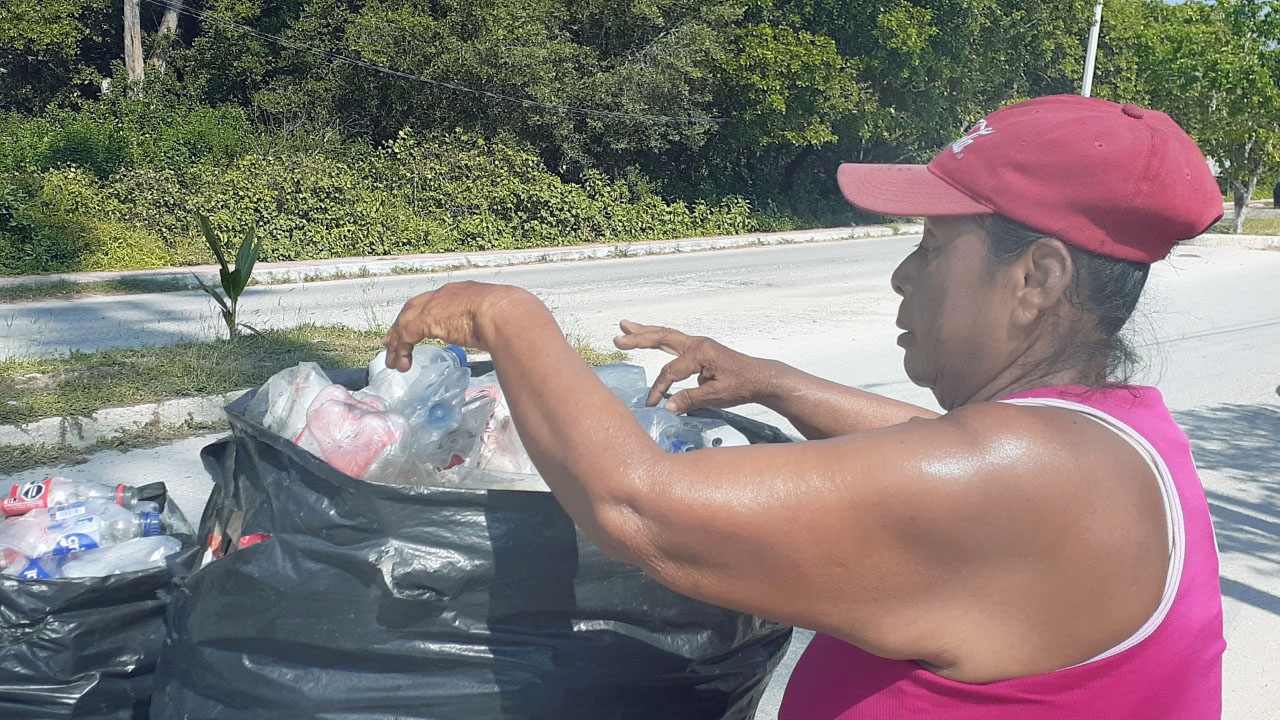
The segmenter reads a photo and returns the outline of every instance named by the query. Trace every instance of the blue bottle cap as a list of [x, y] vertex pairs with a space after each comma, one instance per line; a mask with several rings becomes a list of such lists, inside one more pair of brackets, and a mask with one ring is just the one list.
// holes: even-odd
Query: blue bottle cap
[[466, 352], [462, 347], [453, 344], [445, 345], [443, 349], [452, 353], [457, 359], [460, 367], [466, 367], [468, 359]]
[[159, 512], [144, 512], [139, 515], [142, 521], [142, 536], [147, 537], [158, 536], [162, 534], [163, 530]]
[[429, 408], [427, 415], [427, 423], [434, 426], [447, 426], [455, 424], [455, 413], [452, 405], [446, 402], [441, 402], [433, 405]]

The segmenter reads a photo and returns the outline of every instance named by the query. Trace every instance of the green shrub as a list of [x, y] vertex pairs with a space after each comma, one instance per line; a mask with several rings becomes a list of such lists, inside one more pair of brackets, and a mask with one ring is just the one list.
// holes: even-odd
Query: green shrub
[[0, 179], [0, 270], [8, 275], [78, 269], [87, 233], [86, 224], [80, 217], [59, 212], [56, 202], [51, 204], [44, 191], [45, 185], [38, 176], [10, 175]]
[[83, 253], [80, 259], [80, 270], [110, 270], [159, 268], [173, 265], [174, 254], [154, 233], [110, 220], [90, 221], [87, 226], [87, 236]]
[[617, 179], [589, 172], [582, 183], [570, 183], [548, 171], [533, 149], [506, 138], [492, 141], [462, 134], [421, 138], [408, 131], [382, 150], [351, 142], [335, 142], [330, 153], [253, 129], [239, 109], [154, 107], [118, 98], [34, 120], [9, 116], [0, 119], [0, 170], [0, 274], [97, 269], [128, 269], [211, 262], [212, 256], [195, 233], [194, 215], [204, 213], [222, 236], [253, 226], [263, 242], [262, 261], [276, 261], [553, 246], [591, 242], [612, 243], [686, 236], [734, 234], [756, 229], [757, 221], [745, 200], [732, 198], [714, 203], [667, 201], [639, 174]]
[[35, 177], [12, 176], [0, 180], [0, 273], [16, 274], [84, 270], [103, 270], [163, 267], [172, 263], [173, 255], [155, 233], [118, 221], [122, 209], [107, 197], [95, 179], [84, 171], [75, 168], [47, 172]]
[[97, 123], [89, 118], [76, 118], [71, 122], [55, 129], [46, 139], [36, 164], [39, 169], [70, 168], [82, 168], [103, 179], [110, 177], [126, 166], [129, 160], [129, 151], [126, 139], [117, 126]]

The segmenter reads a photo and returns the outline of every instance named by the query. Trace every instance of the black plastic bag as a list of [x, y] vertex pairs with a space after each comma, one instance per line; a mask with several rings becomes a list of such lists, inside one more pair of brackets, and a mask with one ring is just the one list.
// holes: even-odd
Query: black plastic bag
[[[252, 392], [227, 408], [233, 439], [205, 447], [203, 458], [216, 483], [200, 529], [212, 545], [231, 550], [239, 537], [254, 542], [206, 565], [188, 578], [169, 609], [169, 634], [162, 652], [152, 719], [369, 718], [431, 718], [435, 720], [712, 720], [749, 719], [790, 638], [790, 628], [689, 599], [658, 584], [634, 568], [611, 560], [581, 534], [548, 491], [376, 485], [350, 478], [242, 416]], [[786, 441], [778, 429], [732, 416], [753, 441]]]
[[97, 578], [50, 580], [26, 580], [0, 575], [0, 718], [7, 720], [42, 720], [60, 718], [119, 720], [148, 717], [156, 663], [165, 635], [163, 615], [177, 575], [186, 574], [196, 559], [195, 539], [181, 514], [170, 504], [163, 513], [170, 528], [179, 522], [177, 536], [184, 540], [184, 549], [169, 558], [167, 567]]

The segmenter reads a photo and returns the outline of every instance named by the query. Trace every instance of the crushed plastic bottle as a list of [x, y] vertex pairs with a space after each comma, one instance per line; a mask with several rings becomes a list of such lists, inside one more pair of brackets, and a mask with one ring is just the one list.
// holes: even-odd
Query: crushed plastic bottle
[[645, 406], [645, 402], [650, 391], [650, 386], [647, 380], [645, 369], [640, 366], [623, 363], [616, 363], [595, 368], [594, 372], [604, 385], [610, 389], [615, 395], [631, 408], [641, 408]]
[[659, 407], [633, 408], [633, 414], [645, 430], [665, 452], [680, 453], [713, 447], [732, 445], [747, 445], [746, 437], [721, 421], [681, 416]]
[[0, 574], [28, 580], [35, 580], [52, 579], [59, 576], [56, 562], [49, 558], [41, 559], [31, 558], [16, 550], [6, 547], [0, 549]]
[[336, 469], [355, 478], [364, 478], [377, 463], [387, 461], [389, 456], [402, 455], [405, 451], [402, 445], [409, 433], [409, 423], [403, 415], [388, 411], [386, 405], [379, 397], [371, 395], [356, 397], [340, 386], [332, 385], [319, 392], [307, 414], [305, 426], [295, 441], [299, 446], [317, 456]]
[[88, 499], [102, 499], [109, 500], [127, 508], [134, 506], [138, 496], [134, 489], [123, 484], [113, 486], [95, 482], [57, 477], [50, 477], [43, 480], [14, 484], [0, 506], [5, 516], [19, 516], [35, 510], [50, 508]]
[[471, 391], [473, 397], [481, 396], [491, 398], [494, 404], [488, 421], [483, 430], [479, 452], [475, 465], [480, 469], [496, 472], [523, 474], [537, 474], [536, 470], [518, 434], [503, 392], [494, 373], [472, 380]]
[[451, 374], [465, 374], [468, 378], [470, 373], [466, 369], [467, 357], [464, 349], [455, 345], [440, 347], [429, 345], [420, 345], [413, 348], [411, 369], [404, 372], [386, 367], [386, 350], [380, 351], [368, 365], [368, 385], [356, 394], [357, 398], [373, 394], [383, 399], [391, 410], [403, 411], [409, 407], [419, 408], [436, 395], [435, 388]]
[[277, 373], [264, 384], [246, 410], [247, 415], [273, 432], [291, 439], [296, 437], [305, 425], [306, 415], [318, 394], [331, 384], [329, 378], [319, 366], [311, 362], [304, 362]]
[[112, 502], [99, 499], [90, 499], [52, 508], [31, 511], [25, 515], [9, 519], [0, 524], [0, 545], [17, 551], [31, 559], [47, 555], [62, 555], [72, 552], [110, 546], [134, 538], [160, 535], [163, 529], [159, 513], [149, 510], [137, 514]]
[[58, 572], [62, 578], [100, 577], [149, 569], [164, 566], [166, 558], [180, 550], [182, 546], [180, 539], [170, 536], [147, 536], [127, 540], [116, 545], [71, 554], [59, 565]]

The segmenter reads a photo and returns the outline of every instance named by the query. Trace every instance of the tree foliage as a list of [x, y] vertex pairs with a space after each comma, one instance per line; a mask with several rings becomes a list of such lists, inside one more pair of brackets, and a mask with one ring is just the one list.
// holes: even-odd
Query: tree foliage
[[[922, 162], [992, 108], [1027, 97], [1078, 91], [1094, 0], [187, 0], [176, 35], [161, 31], [168, 0], [141, 0], [144, 52], [167, 59], [133, 98], [102, 90], [101, 79], [123, 76], [121, 0], [3, 0], [0, 4], [0, 109], [20, 113], [6, 125], [33, 136], [19, 148], [7, 133], [0, 155], [11, 196], [33, 197], [31, 188], [90, 182], [110, 187], [169, 182], [168, 196], [192, 191], [191, 178], [244, 178], [320, 163], [347, 193], [384, 200], [357, 203], [362, 211], [419, 220], [376, 221], [383, 230], [332, 229], [335, 253], [351, 238], [390, 238], [396, 231], [438, 239], [495, 212], [504, 219], [476, 236], [519, 225], [520, 212], [485, 205], [483, 184], [527, 176], [538, 199], [554, 191], [578, 199], [542, 208], [533, 235], [552, 236], [559, 221], [590, 235], [610, 223], [565, 220], [562, 211], [595, 217], [613, 187], [634, 201], [693, 208], [746, 201], [757, 229], [855, 220], [835, 189], [834, 170], [841, 161]], [[1110, 0], [1106, 6], [1095, 89], [1104, 98], [1152, 105], [1172, 113], [1222, 166], [1227, 183], [1247, 187], [1276, 168], [1280, 92], [1276, 86], [1277, 21], [1269, 0], [1194, 0], [1173, 6], [1159, 0]], [[404, 191], [405, 172], [384, 173], [389, 158], [415, 154], [437, 167], [474, 171], [475, 217], [412, 203], [449, 203], [448, 196]], [[503, 178], [479, 172], [503, 152], [476, 151], [476, 141], [513, 149], [521, 164]], [[299, 206], [276, 218], [249, 217], [271, 241], [296, 213], [316, 211]], [[154, 209], [116, 210], [159, 223], [148, 228], [174, 249], [167, 224]], [[180, 209], [160, 191], [157, 203], [171, 213]]]
[[1102, 72], [1107, 78], [1103, 91], [1126, 102], [1146, 103], [1170, 113], [1194, 138], [1220, 169], [1220, 180], [1225, 190], [1234, 191], [1237, 197], [1236, 232], [1240, 231], [1247, 200], [1262, 177], [1273, 177], [1280, 165], [1280, 17], [1272, 0], [1194, 0], [1171, 6], [1156, 0], [1124, 0], [1117, 9], [1118, 19], [1110, 24], [1103, 50], [1115, 48]]

